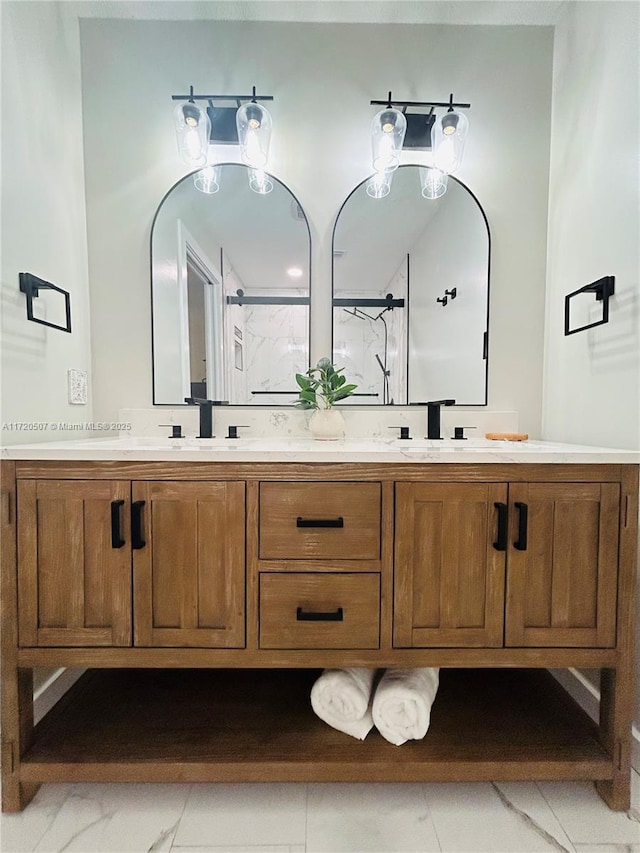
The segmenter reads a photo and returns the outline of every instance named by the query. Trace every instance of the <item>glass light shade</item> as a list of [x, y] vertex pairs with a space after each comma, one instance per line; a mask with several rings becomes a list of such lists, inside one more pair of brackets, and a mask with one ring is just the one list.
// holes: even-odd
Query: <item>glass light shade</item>
[[403, 113], [393, 108], [385, 108], [376, 114], [373, 120], [371, 129], [372, 141], [372, 165], [376, 172], [380, 173], [397, 169], [400, 163], [400, 159], [407, 126], [406, 119]]
[[273, 190], [273, 183], [268, 175], [263, 170], [255, 169], [249, 169], [249, 185], [251, 190], [259, 194], [265, 195], [269, 193]]
[[383, 172], [376, 172], [366, 184], [366, 194], [373, 198], [383, 198], [389, 194], [394, 170]]
[[436, 199], [444, 195], [447, 189], [448, 179], [448, 175], [438, 169], [429, 167], [420, 167], [420, 176], [422, 192], [423, 197], [429, 199]]
[[457, 170], [461, 164], [469, 125], [467, 117], [462, 113], [451, 111], [436, 119], [432, 129], [432, 146], [434, 166], [443, 172], [449, 174]]
[[262, 169], [267, 164], [272, 124], [271, 116], [265, 108], [258, 103], [250, 102], [238, 108], [236, 115], [236, 123], [242, 161], [254, 169]]
[[210, 120], [205, 110], [190, 101], [185, 103], [178, 103], [174, 111], [174, 121], [179, 154], [183, 162], [192, 167], [202, 166], [206, 163], [210, 132]]
[[195, 188], [206, 194], [213, 194], [219, 191], [220, 187], [219, 180], [219, 174], [220, 170], [218, 166], [209, 165], [194, 175], [193, 179]]

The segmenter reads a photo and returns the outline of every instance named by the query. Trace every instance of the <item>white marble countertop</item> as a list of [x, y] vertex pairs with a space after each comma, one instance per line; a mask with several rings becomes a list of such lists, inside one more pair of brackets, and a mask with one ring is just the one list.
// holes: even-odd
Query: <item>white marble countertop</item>
[[0, 450], [0, 458], [8, 460], [75, 461], [228, 462], [417, 463], [579, 463], [640, 464], [640, 451], [635, 451], [537, 441], [495, 441], [484, 439], [469, 439], [464, 441], [415, 439], [409, 440], [344, 439], [333, 441], [321, 441], [304, 438], [276, 438], [206, 439], [186, 438], [120, 437], [6, 446]]

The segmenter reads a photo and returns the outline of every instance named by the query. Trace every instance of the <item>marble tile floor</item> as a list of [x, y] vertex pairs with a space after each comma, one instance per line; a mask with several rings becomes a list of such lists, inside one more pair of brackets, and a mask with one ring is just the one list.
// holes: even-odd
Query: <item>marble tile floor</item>
[[640, 776], [634, 772], [632, 810], [627, 814], [610, 812], [589, 783], [375, 784], [73, 784], [46, 784], [24, 813], [0, 817], [0, 850], [4, 853], [72, 853], [308, 853], [432, 853], [546, 853], [640, 853]]

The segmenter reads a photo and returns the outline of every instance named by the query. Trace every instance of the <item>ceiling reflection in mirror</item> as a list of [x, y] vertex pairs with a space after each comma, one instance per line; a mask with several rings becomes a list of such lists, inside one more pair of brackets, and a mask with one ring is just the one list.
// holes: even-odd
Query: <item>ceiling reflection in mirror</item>
[[[240, 164], [222, 164], [216, 167], [217, 192], [203, 192], [194, 185], [195, 174], [186, 176], [167, 193], [156, 212], [151, 235], [151, 281], [152, 287], [154, 404], [182, 404], [188, 396], [235, 404], [291, 405], [296, 395], [295, 373], [305, 373], [309, 366], [310, 236], [307, 219], [295, 196], [280, 181], [262, 172], [257, 185], [255, 172]], [[250, 188], [250, 178], [259, 190], [272, 185], [268, 194]]]
[[345, 404], [401, 405], [452, 398], [460, 405], [486, 405], [490, 241], [487, 221], [479, 202], [466, 186], [450, 175], [445, 194], [438, 198], [425, 198], [421, 193], [423, 166], [400, 166], [392, 175], [390, 193], [379, 199], [367, 194], [365, 181], [356, 188], [344, 203], [335, 224], [333, 243], [333, 360], [359, 388]]

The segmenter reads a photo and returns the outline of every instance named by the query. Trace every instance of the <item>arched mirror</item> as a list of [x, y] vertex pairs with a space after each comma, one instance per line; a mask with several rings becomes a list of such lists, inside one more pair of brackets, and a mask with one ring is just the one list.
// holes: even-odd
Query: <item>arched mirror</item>
[[249, 179], [256, 175], [242, 164], [222, 164], [216, 167], [217, 192], [203, 192], [194, 185], [197, 172], [182, 179], [164, 196], [154, 219], [151, 235], [151, 283], [152, 287], [154, 404], [183, 404], [187, 396], [239, 404], [289, 405], [296, 394], [295, 374], [309, 368], [310, 232], [305, 214], [296, 198], [282, 182], [261, 172], [262, 181], [250, 188]]
[[333, 359], [358, 386], [358, 394], [343, 404], [408, 404], [452, 398], [460, 405], [487, 405], [487, 363], [490, 239], [487, 221], [479, 202], [466, 186], [450, 175], [446, 192], [440, 198], [423, 198], [421, 190], [421, 166], [405, 165], [394, 171], [389, 194], [379, 199], [369, 196], [365, 181], [352, 191], [339, 212], [333, 234]]

